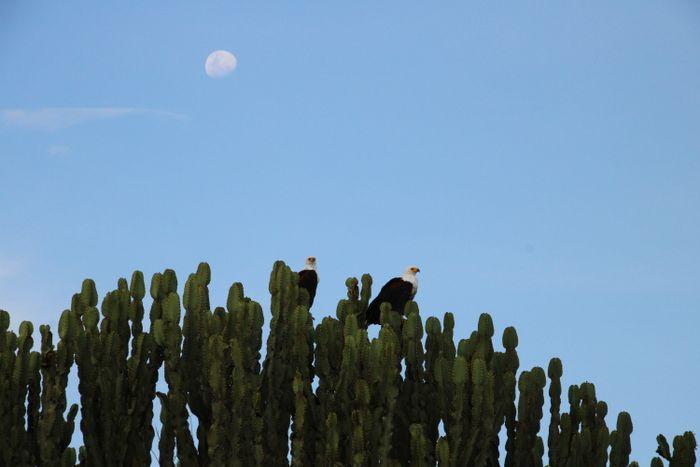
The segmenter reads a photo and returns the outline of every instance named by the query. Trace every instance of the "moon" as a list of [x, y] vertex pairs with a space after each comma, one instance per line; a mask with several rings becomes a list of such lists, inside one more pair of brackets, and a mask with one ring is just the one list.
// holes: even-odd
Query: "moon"
[[237, 58], [231, 52], [224, 50], [218, 50], [209, 54], [205, 63], [205, 71], [208, 76], [215, 79], [222, 78], [234, 71], [237, 66]]

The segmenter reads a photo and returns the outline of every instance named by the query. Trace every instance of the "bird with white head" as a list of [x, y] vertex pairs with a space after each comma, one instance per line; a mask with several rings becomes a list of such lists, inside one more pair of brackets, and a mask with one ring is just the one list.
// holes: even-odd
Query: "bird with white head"
[[307, 291], [310, 297], [309, 308], [312, 306], [315, 298], [318, 282], [317, 264], [316, 257], [310, 256], [306, 260], [303, 269], [298, 272], [299, 278], [299, 286]]
[[406, 303], [414, 298], [418, 290], [418, 283], [417, 274], [421, 270], [416, 266], [409, 266], [404, 272], [402, 276], [393, 278], [386, 283], [382, 288], [379, 293], [369, 305], [366, 314], [367, 320], [367, 324], [380, 324], [380, 308], [382, 303], [389, 303], [392, 309], [402, 315], [403, 315]]

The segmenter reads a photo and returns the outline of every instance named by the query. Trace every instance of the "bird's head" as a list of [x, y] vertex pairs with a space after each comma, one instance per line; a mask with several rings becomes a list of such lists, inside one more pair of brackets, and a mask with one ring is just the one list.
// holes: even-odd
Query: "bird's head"
[[409, 266], [405, 271], [404, 275], [416, 276], [417, 273], [421, 271], [420, 270], [417, 266]]
[[316, 268], [316, 258], [313, 256], [309, 256], [306, 260], [305, 265], [305, 269], [310, 269], [315, 270]]

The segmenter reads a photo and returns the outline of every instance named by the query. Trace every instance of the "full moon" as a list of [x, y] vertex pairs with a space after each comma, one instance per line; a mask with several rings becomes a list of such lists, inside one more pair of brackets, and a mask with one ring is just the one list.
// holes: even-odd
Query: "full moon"
[[218, 50], [211, 53], [207, 58], [205, 64], [205, 71], [208, 76], [214, 78], [222, 78], [231, 73], [237, 66], [237, 60], [234, 54], [225, 50]]

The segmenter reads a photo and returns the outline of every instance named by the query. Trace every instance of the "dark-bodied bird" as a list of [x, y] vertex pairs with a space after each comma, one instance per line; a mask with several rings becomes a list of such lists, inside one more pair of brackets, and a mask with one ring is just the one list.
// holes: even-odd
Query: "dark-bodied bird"
[[403, 315], [405, 304], [414, 298], [418, 288], [418, 281], [416, 275], [420, 270], [417, 266], [412, 266], [407, 268], [402, 276], [393, 278], [386, 283], [382, 288], [379, 293], [370, 304], [367, 310], [367, 324], [380, 324], [380, 307], [382, 303], [386, 302], [391, 304], [391, 309]]
[[318, 281], [318, 277], [316, 269], [316, 258], [312, 256], [307, 258], [303, 269], [298, 273], [299, 277], [299, 286], [307, 291], [310, 297], [309, 308], [312, 306], [315, 298]]

